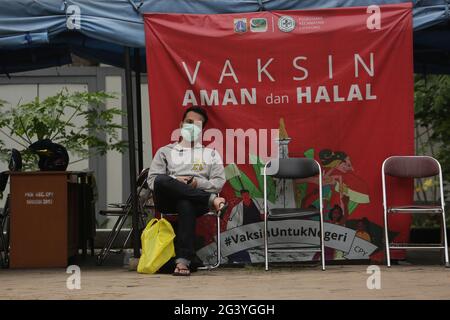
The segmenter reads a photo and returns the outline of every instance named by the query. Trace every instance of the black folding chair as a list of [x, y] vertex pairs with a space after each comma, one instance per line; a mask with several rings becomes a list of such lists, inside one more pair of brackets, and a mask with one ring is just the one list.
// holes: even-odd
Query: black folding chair
[[[322, 171], [319, 163], [313, 159], [305, 158], [283, 158], [270, 161], [265, 165], [263, 174], [264, 178], [264, 240], [265, 270], [269, 271], [269, 252], [321, 252], [322, 270], [325, 270], [324, 230], [323, 204], [322, 195]], [[281, 179], [303, 179], [318, 176], [319, 198], [319, 209], [285, 208], [274, 208], [268, 209], [267, 198], [267, 176], [272, 176]], [[268, 224], [270, 220], [279, 220], [293, 218], [308, 218], [319, 215], [320, 221], [320, 246], [301, 246], [294, 248], [287, 248], [269, 249], [268, 236]]]
[[[113, 249], [117, 238], [129, 217], [133, 216], [131, 193], [125, 203], [112, 204], [108, 204], [109, 210], [102, 210], [98, 213], [107, 217], [118, 217], [103, 247], [97, 257], [97, 264], [101, 266], [111, 253], [115, 253], [119, 254], [122, 253], [127, 244], [130, 239], [133, 232], [133, 227], [131, 227], [123, 243], [117, 249]], [[153, 214], [153, 206], [146, 204], [150, 196], [150, 191], [147, 184], [148, 168], [145, 168], [140, 174], [137, 179], [138, 208], [139, 218], [139, 227], [142, 231], [146, 225], [146, 221], [149, 216]]]

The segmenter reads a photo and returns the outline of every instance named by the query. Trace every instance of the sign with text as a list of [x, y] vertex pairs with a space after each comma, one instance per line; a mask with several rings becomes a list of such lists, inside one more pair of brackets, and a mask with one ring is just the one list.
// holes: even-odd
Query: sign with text
[[[381, 259], [383, 255], [383, 218], [381, 183], [381, 163], [390, 155], [412, 155], [414, 151], [412, 36], [412, 10], [410, 2], [404, 4], [297, 11], [281, 11], [208, 15], [180, 14], [145, 14], [145, 21], [153, 154], [158, 148], [177, 140], [172, 132], [179, 127], [184, 110], [191, 106], [204, 106], [210, 119], [204, 131], [203, 144], [218, 151], [223, 159], [227, 181], [222, 193], [231, 204], [223, 222], [223, 260], [230, 263], [261, 262], [263, 257], [258, 252], [263, 242], [259, 239], [263, 209], [263, 183], [262, 168], [267, 160], [274, 157], [309, 157], [317, 160], [324, 171], [323, 197], [327, 232], [327, 259]], [[318, 208], [317, 179], [282, 181], [269, 178], [267, 183], [269, 207]], [[318, 244], [317, 220], [276, 222], [269, 228], [274, 233], [269, 240], [275, 246], [290, 245], [297, 239], [312, 244]], [[214, 220], [206, 217], [196, 225], [200, 239], [198, 255], [202, 257], [212, 256], [215, 228], [209, 223]], [[402, 216], [389, 220], [393, 241], [408, 241], [410, 217]], [[407, 183], [390, 199], [397, 204], [412, 202], [412, 185]], [[315, 259], [314, 255], [281, 256], [281, 259]], [[291, 223], [291, 234], [281, 234]]]

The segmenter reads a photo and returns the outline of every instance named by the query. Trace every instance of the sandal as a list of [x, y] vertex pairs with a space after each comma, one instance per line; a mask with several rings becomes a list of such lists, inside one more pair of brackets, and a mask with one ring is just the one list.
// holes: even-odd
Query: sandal
[[216, 214], [220, 217], [218, 218], [222, 218], [222, 217], [227, 210], [229, 205], [228, 202], [222, 202], [218, 204], [220, 209], [216, 211]]
[[190, 276], [190, 272], [191, 274], [189, 267], [181, 267], [176, 266], [174, 273], [173, 271], [173, 276]]

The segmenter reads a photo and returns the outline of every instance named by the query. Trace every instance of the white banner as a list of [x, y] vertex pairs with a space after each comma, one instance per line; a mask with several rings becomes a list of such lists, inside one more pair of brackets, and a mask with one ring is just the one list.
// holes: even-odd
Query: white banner
[[[270, 221], [268, 233], [269, 237], [268, 240], [270, 248], [291, 247], [300, 247], [316, 246], [320, 245], [320, 225], [318, 221], [304, 220], [284, 220], [282, 221]], [[342, 258], [349, 259], [369, 259], [370, 255], [378, 248], [375, 245], [363, 239], [357, 237], [355, 230], [334, 224], [324, 223], [324, 243], [327, 248], [336, 250], [342, 252]], [[259, 249], [264, 245], [264, 222], [260, 222], [234, 228], [221, 233], [221, 255], [224, 262], [228, 261], [227, 257], [246, 250]], [[216, 243], [213, 242], [197, 251], [197, 256], [205, 263], [213, 263], [216, 259]], [[308, 253], [308, 254], [303, 253], [295, 254], [289, 253], [287, 258], [285, 254], [282, 261], [304, 260], [307, 256], [310, 261], [315, 254]], [[254, 251], [253, 254], [249, 254], [251, 262], [260, 262], [261, 253], [256, 255]], [[296, 259], [302, 257], [304, 259]]]

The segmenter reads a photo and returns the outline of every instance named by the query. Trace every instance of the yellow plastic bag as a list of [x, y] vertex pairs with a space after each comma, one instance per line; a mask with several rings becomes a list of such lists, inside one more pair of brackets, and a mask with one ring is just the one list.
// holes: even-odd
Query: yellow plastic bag
[[175, 252], [174, 243], [175, 233], [170, 222], [163, 218], [158, 220], [159, 219], [153, 218], [147, 225], [141, 236], [142, 248], [142, 253], [138, 264], [137, 271], [140, 273], [155, 273], [167, 262], [173, 257], [175, 256]]

